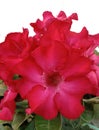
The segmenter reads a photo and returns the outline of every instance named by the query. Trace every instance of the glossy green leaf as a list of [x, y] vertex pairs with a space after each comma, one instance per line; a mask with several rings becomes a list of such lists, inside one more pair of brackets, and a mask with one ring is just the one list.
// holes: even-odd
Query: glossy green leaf
[[61, 130], [61, 122], [60, 117], [58, 114], [57, 118], [56, 118], [52, 120], [44, 120], [42, 117], [38, 116], [35, 117], [35, 124], [36, 130]]

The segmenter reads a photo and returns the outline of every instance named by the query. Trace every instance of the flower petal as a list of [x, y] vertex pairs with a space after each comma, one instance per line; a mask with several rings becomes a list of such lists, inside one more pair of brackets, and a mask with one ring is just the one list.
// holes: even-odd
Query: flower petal
[[8, 82], [9, 86], [9, 88], [10, 88], [14, 91], [15, 91], [20, 94], [22, 98], [26, 98], [24, 97], [28, 94], [26, 93], [30, 93], [28, 92], [31, 91], [32, 88], [38, 84], [32, 81], [27, 78], [24, 77], [18, 80], [15, 80], [11, 82], [12, 81]]
[[92, 94], [95, 95], [97, 90], [98, 89], [94, 87], [88, 79], [83, 77], [78, 77], [80, 78], [69, 80], [71, 81], [68, 81], [60, 83], [59, 88], [55, 97], [55, 101], [58, 109], [61, 114], [67, 118], [71, 119], [75, 119], [79, 117], [82, 113], [84, 111], [84, 107], [82, 105], [81, 100], [82, 100], [84, 95], [88, 94]]
[[64, 47], [64, 45], [58, 42], [53, 42], [52, 44], [46, 45], [46, 41], [45, 40], [45, 45], [42, 45], [39, 47], [34, 51], [33, 51], [32, 55], [35, 60], [42, 69], [46, 71], [47, 70], [54, 70], [58, 67], [60, 67], [66, 64], [67, 54], [67, 50], [68, 52], [67, 48]]
[[27, 98], [28, 99], [31, 110], [31, 112], [33, 112], [44, 117], [46, 119], [51, 119], [55, 118], [58, 112], [55, 105], [54, 100], [54, 93], [53, 89], [44, 89], [44, 88], [40, 86], [36, 86], [36, 88], [35, 86], [29, 94]]
[[82, 97], [86, 94], [91, 94], [95, 95], [97, 90], [98, 89], [94, 86], [93, 85], [87, 77], [76, 77], [78, 78], [73, 78], [64, 82], [62, 82], [59, 84], [60, 90], [59, 88], [59, 92], [63, 91], [61, 92], [65, 91], [65, 92], [75, 96], [79, 96], [77, 97], [81, 99], [82, 98], [84, 98]]
[[63, 70], [64, 76], [66, 78], [73, 77], [76, 76], [74, 77], [79, 76], [83, 76], [90, 72], [91, 68], [92, 62], [91, 60], [87, 58], [82, 56], [80, 58], [78, 55], [78, 59], [77, 59], [72, 62], [72, 57], [70, 60], [67, 64], [66, 68], [67, 69]]
[[13, 70], [14, 74], [19, 74], [21, 76], [31, 80], [35, 82], [41, 83], [39, 82], [41, 82], [41, 78], [42, 74], [43, 73], [41, 67], [40, 69], [40, 65], [39, 67], [35, 62], [33, 58], [30, 57], [26, 59], [21, 62], [14, 67], [17, 69]]
[[6, 58], [7, 60], [8, 57], [15, 58], [17, 57], [17, 59], [20, 54], [21, 56], [21, 54], [25, 48], [26, 48], [28, 44], [27, 43], [28, 30], [27, 29], [23, 29], [23, 33], [17, 32], [13, 33], [9, 33], [6, 38], [4, 42], [0, 44], [0, 57]]
[[[3, 107], [1, 111], [0, 109], [0, 120], [4, 120], [9, 121], [13, 119], [13, 114], [12, 114], [10, 109], [7, 107]], [[14, 104], [9, 104], [12, 105]]]
[[36, 86], [34, 87], [33, 87], [31, 91], [27, 94], [26, 98], [28, 99], [30, 107], [31, 107], [32, 111], [33, 111], [44, 101], [45, 93], [44, 92], [45, 88], [41, 86]]
[[4, 97], [1, 101], [0, 104], [0, 119], [3, 120], [12, 120], [15, 112], [15, 106], [16, 108], [15, 102], [16, 101], [14, 101], [17, 95], [17, 93], [15, 92], [13, 92], [9, 90], [5, 92]]
[[55, 97], [55, 101], [58, 109], [61, 114], [65, 117], [69, 119], [74, 119], [79, 118], [79, 117], [82, 113], [84, 110], [84, 108], [81, 104], [81, 99], [78, 98], [74, 96], [68, 94], [68, 93], [62, 92], [64, 93], [57, 93]]

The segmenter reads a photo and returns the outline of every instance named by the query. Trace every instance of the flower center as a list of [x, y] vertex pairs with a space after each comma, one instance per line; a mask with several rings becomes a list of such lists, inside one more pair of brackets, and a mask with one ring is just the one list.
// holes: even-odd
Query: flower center
[[45, 77], [45, 81], [47, 85], [52, 86], [56, 86], [60, 83], [61, 79], [61, 77], [59, 73], [57, 72], [50, 72], [52, 73], [48, 73]]

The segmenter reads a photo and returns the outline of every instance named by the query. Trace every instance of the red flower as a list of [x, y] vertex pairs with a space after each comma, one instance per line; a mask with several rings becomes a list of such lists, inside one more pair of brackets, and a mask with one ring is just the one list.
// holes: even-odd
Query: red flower
[[[72, 18], [78, 19], [75, 15], [71, 15], [73, 16], [67, 18], [63, 11], [60, 13], [57, 18], [54, 18], [50, 12], [45, 12], [44, 15], [44, 20], [38, 22], [38, 21], [34, 24], [32, 24], [36, 33], [35, 38], [37, 38], [37, 41], [38, 47], [34, 49], [33, 48], [32, 55], [20, 62], [20, 64], [16, 64], [14, 71], [15, 74], [18, 74], [22, 77], [18, 80], [14, 81], [16, 87], [18, 92], [20, 93], [22, 97], [28, 99], [30, 108], [26, 110], [28, 114], [29, 113], [33, 112], [42, 116], [46, 119], [51, 119], [55, 117], [56, 117], [57, 113], [59, 112], [66, 117], [71, 119], [78, 118], [84, 110], [84, 108], [81, 103], [81, 101], [84, 95], [89, 93], [90, 94], [96, 94], [96, 89], [90, 81], [88, 77], [88, 75], [92, 70], [93, 61], [84, 54], [92, 42], [84, 39], [88, 39], [84, 36], [88, 35], [88, 32], [86, 35], [82, 32], [79, 34], [75, 33], [74, 35], [70, 30], [70, 29], [72, 21]], [[86, 47], [82, 44], [86, 41]], [[73, 40], [73, 43], [71, 43], [71, 40]], [[81, 41], [80, 37], [82, 37]]]
[[6, 36], [5, 41], [0, 44], [0, 78], [4, 81], [6, 85], [12, 87], [10, 88], [16, 90], [15, 84], [12, 85], [12, 82], [14, 78], [15, 74], [14, 73], [15, 66], [17, 63], [17, 65], [31, 55], [31, 49], [33, 52], [33, 49], [38, 45], [34, 44], [31, 43], [33, 43], [35, 39], [31, 38], [33, 37], [28, 37], [28, 31], [27, 29], [23, 29], [23, 32], [20, 32], [10, 33]]
[[14, 101], [17, 94], [18, 93], [13, 92], [10, 90], [9, 90], [5, 92], [4, 97], [1, 101], [0, 104], [0, 120], [8, 120], [8, 121], [13, 119], [14, 113], [15, 115], [15, 107], [16, 109], [15, 101]]
[[[37, 76], [32, 78], [36, 84], [34, 86], [29, 93], [28, 93], [26, 98], [28, 99], [31, 110], [31, 112], [34, 112], [42, 116], [46, 119], [51, 119], [55, 117], [56, 117], [57, 113], [59, 112], [66, 117], [71, 119], [78, 118], [84, 110], [84, 108], [81, 103], [81, 101], [84, 95], [88, 93], [91, 94], [95, 94], [96, 90], [93, 86], [89, 80], [86, 75], [90, 72], [92, 63], [89, 59], [83, 56], [79, 55], [79, 52], [73, 52], [72, 48], [66, 48], [62, 43], [55, 41], [48, 41], [52, 44], [46, 45], [46, 39], [45, 41], [45, 46], [41, 44], [36, 50], [34, 50], [32, 55], [36, 62], [39, 66], [41, 69], [42, 73], [41, 75], [39, 71], [33, 71], [33, 69], [31, 69], [31, 74], [35, 75]], [[30, 113], [30, 109], [26, 111]], [[24, 69], [24, 73], [26, 73], [25, 71]]]
[[15, 110], [15, 102], [14, 100], [18, 92], [17, 93], [16, 88], [14, 84], [12, 86], [12, 81], [13, 81], [15, 76], [13, 70], [15, 69], [15, 65], [21, 63], [23, 59], [27, 58], [30, 54], [31, 52], [30, 50], [36, 47], [36, 45], [32, 45], [33, 39], [34, 38], [28, 37], [28, 30], [24, 28], [22, 34], [21, 32], [9, 33], [6, 37], [5, 41], [0, 44], [0, 79], [4, 81], [4, 82], [7, 87], [7, 91], [4, 95], [4, 97], [0, 102], [0, 119], [3, 120], [12, 120]]
[[[72, 23], [72, 19], [77, 20], [78, 18], [77, 14], [75, 13], [74, 12], [71, 16], [67, 17], [65, 13], [62, 11], [58, 14], [57, 18], [54, 17], [51, 12], [47, 11], [43, 13], [43, 20], [42, 22], [39, 18], [36, 22], [37, 23], [33, 23], [29, 24], [34, 28], [34, 30], [36, 33], [36, 37], [39, 41], [40, 36], [41, 37], [46, 33], [48, 34], [46, 34], [49, 38], [53, 38], [55, 40], [64, 40], [65, 35], [66, 37], [66, 31], [67, 33], [70, 29]], [[52, 34], [53, 31], [53, 36]]]
[[[82, 99], [85, 94], [91, 94], [96, 95], [98, 86], [96, 82], [98, 81], [97, 74], [93, 72], [96, 64], [96, 60], [92, 57], [95, 47], [98, 45], [97, 42], [99, 38], [99, 35], [95, 36], [89, 35], [87, 29], [85, 28], [79, 33], [77, 33], [70, 31], [71, 26], [72, 22], [72, 18], [77, 20], [77, 14], [73, 14], [68, 18], [62, 10], [56, 18], [54, 17], [51, 12], [44, 12], [43, 17], [43, 21], [39, 20], [31, 24], [33, 26], [36, 33], [34, 37], [28, 37], [28, 34], [27, 30], [24, 30], [23, 33], [17, 33], [9, 34], [5, 40], [5, 42], [0, 45], [0, 50], [1, 68], [1, 72], [0, 77], [4, 80], [11, 90], [13, 90], [20, 95], [23, 99], [27, 99], [29, 103], [29, 108], [26, 110], [28, 114], [33, 112], [44, 117], [46, 119], [52, 119], [60, 112], [64, 116], [70, 119], [74, 119], [80, 116], [84, 110], [84, 106], [82, 104]], [[2, 109], [7, 103], [6, 101], [5, 105], [2, 105]], [[95, 78], [91, 81], [91, 77]], [[9, 106], [6, 108], [10, 108]], [[7, 76], [6, 74], [7, 71]]]
[[67, 43], [71, 46], [73, 47], [71, 48], [79, 49], [79, 50], [82, 54], [83, 55], [87, 57], [94, 62], [93, 63], [91, 66], [91, 70], [89, 74], [88, 72], [88, 77], [92, 83], [92, 84], [98, 88], [97, 95], [99, 95], [99, 66], [98, 68], [99, 64], [99, 54], [98, 56], [95, 52], [96, 47], [99, 46], [99, 34], [94, 35], [90, 35], [88, 34], [88, 30], [84, 27], [80, 33], [71, 32], [71, 31], [68, 33], [67, 38]]

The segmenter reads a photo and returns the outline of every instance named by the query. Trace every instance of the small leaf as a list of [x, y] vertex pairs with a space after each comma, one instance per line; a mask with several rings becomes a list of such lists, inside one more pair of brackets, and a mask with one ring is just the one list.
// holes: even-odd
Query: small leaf
[[36, 130], [35, 127], [35, 123], [33, 119], [27, 126], [25, 129], [26, 130]]
[[94, 104], [93, 108], [94, 106], [94, 112], [95, 118], [99, 119], [99, 104]]
[[94, 119], [93, 117], [92, 123], [94, 126], [99, 127], [99, 104], [93, 104], [94, 112]]
[[11, 126], [11, 121], [8, 121], [0, 120], [0, 130], [13, 130]]
[[0, 125], [0, 130], [5, 130], [4, 126], [1, 124]]
[[99, 55], [99, 47], [97, 47], [94, 51], [95, 54], [98, 55]]
[[35, 125], [34, 116], [30, 115], [29, 114], [26, 118], [26, 119], [19, 128], [19, 130], [36, 130], [35, 127]]
[[23, 122], [25, 118], [25, 113], [21, 112], [16, 112], [14, 119], [12, 123], [12, 126], [14, 130], [18, 130], [18, 129]]
[[10, 123], [7, 123], [5, 120], [5, 124], [3, 121], [3, 124], [0, 124], [0, 130], [13, 130]]
[[4, 96], [4, 93], [6, 90], [7, 89], [3, 82], [0, 81], [0, 96]]
[[85, 121], [83, 122], [82, 119], [83, 118], [79, 118], [74, 120], [70, 120], [63, 117], [62, 118], [62, 130], [90, 130], [90, 128], [89, 127], [84, 125], [83, 127], [83, 124], [85, 122], [87, 122]]
[[83, 124], [83, 126], [88, 126], [90, 129], [95, 130], [99, 130], [99, 128], [91, 124], [87, 123]]
[[51, 120], [45, 120], [41, 117], [36, 115], [35, 120], [35, 124], [36, 130], [61, 130], [61, 122], [59, 114], [55, 119]]
[[89, 122], [93, 119], [94, 115], [94, 112], [90, 110], [85, 110], [85, 111], [81, 116], [82, 122], [84, 123]]
[[62, 116], [62, 130], [74, 130], [70, 123], [70, 120], [67, 119]]
[[13, 80], [18, 80], [22, 77], [18, 74], [15, 74], [13, 77]]

